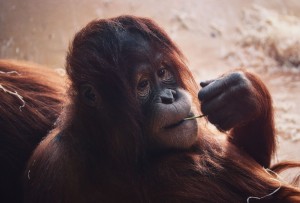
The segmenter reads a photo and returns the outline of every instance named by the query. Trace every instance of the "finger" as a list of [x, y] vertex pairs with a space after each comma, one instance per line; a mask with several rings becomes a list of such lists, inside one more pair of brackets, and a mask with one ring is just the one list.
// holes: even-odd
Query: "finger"
[[199, 94], [198, 92], [198, 97], [201, 102], [209, 100], [223, 92], [225, 90], [226, 82], [223, 81], [225, 80], [215, 80], [215, 81], [209, 84], [200, 90]]
[[200, 85], [202, 88], [206, 86], [215, 81], [214, 78], [213, 80], [209, 80], [203, 81], [200, 82]]
[[[226, 90], [227, 88], [241, 84], [243, 84], [246, 82], [245, 78], [243, 74], [238, 72], [234, 72], [224, 77], [219, 78], [210, 83], [201, 89], [198, 95], [199, 100], [203, 102], [203, 101], [212, 99], [214, 97]], [[206, 84], [205, 82], [204, 85]]]
[[230, 116], [231, 115], [229, 115], [224, 112], [222, 115], [222, 119], [221, 117], [220, 122], [218, 126], [218, 129], [222, 131], [227, 131], [229, 130], [235, 125], [236, 121], [232, 120]]
[[213, 115], [208, 115], [207, 118], [210, 123], [216, 126], [218, 126], [220, 122], [220, 117], [219, 119], [218, 115], [212, 114]]
[[229, 112], [224, 109], [220, 109], [217, 113], [209, 115], [208, 118], [209, 122], [216, 126], [218, 130], [223, 132], [226, 131], [230, 130], [235, 124], [236, 122], [233, 120], [231, 118], [232, 113]]
[[202, 102], [201, 105], [201, 110], [204, 115], [217, 114], [219, 110], [223, 110], [226, 105], [226, 101], [225, 96], [226, 96], [225, 94], [221, 94], [221, 95], [214, 98], [208, 101]]

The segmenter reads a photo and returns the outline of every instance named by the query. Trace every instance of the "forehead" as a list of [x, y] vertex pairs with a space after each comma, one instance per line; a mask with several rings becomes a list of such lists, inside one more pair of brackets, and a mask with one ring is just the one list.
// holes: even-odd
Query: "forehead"
[[148, 67], [155, 67], [156, 64], [161, 62], [161, 61], [163, 57], [163, 53], [156, 47], [159, 47], [158, 42], [154, 42], [153, 40], [149, 39], [147, 39], [139, 33], [135, 32], [129, 32], [127, 31], [122, 33], [121, 40], [121, 44], [122, 56], [124, 64], [125, 66], [126, 64], [129, 69], [131, 69], [130, 72], [136, 72], [138, 68], [139, 69], [145, 69]]
[[136, 32], [132, 32], [127, 31], [123, 32], [122, 31], [121, 40], [121, 47], [123, 56], [125, 56], [127, 60], [135, 59], [136, 60], [145, 60], [153, 57], [153, 53], [156, 51], [153, 48], [152, 44], [149, 39], [147, 39], [140, 34]]

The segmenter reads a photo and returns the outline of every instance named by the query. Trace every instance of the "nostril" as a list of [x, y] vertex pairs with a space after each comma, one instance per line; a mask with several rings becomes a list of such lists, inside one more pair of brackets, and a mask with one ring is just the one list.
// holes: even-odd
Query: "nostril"
[[161, 99], [162, 103], [167, 104], [172, 104], [174, 102], [174, 98], [172, 97], [173, 98], [169, 97], [161, 97]]
[[172, 104], [174, 101], [175, 100], [174, 95], [176, 95], [176, 91], [169, 89], [165, 89], [161, 94], [160, 96], [161, 100], [162, 103], [167, 104]]

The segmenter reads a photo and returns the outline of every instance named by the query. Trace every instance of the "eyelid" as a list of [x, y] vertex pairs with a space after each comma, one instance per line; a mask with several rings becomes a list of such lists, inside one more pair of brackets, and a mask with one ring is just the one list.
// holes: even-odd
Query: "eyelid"
[[162, 78], [164, 80], [170, 80], [174, 79], [174, 75], [172, 71], [171, 70], [167, 68], [164, 68], [160, 70], [165, 70], [165, 72]]
[[138, 86], [138, 84], [142, 81], [146, 79], [145, 75], [141, 73], [138, 73], [136, 76], [136, 86]]
[[[147, 85], [146, 83], [145, 88], [148, 84], [149, 86], [149, 80], [147, 79], [140, 79], [138, 83], [137, 84], [137, 88], [140, 88], [140, 84], [143, 83], [145, 83], [146, 81]], [[144, 88], [143, 86], [142, 88]]]
[[141, 89], [137, 88], [137, 92], [138, 96], [145, 98], [149, 96], [150, 94], [150, 89], [151, 91], [150, 85], [145, 86], [147, 87]]

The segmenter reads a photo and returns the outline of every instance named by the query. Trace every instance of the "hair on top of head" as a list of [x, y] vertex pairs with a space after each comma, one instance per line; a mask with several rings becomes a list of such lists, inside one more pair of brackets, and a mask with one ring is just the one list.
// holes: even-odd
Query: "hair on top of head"
[[[76, 34], [73, 42], [69, 49], [67, 60], [66, 68], [68, 75], [72, 82], [72, 93], [76, 93], [81, 85], [85, 83], [97, 82], [96, 86], [100, 86], [113, 87], [115, 83], [121, 83], [126, 89], [126, 84], [128, 83], [124, 77], [128, 72], [121, 62], [124, 55], [122, 53], [125, 32], [134, 35], [139, 35], [151, 44], [159, 51], [171, 58], [177, 67], [180, 82], [182, 82], [183, 87], [191, 91], [196, 94], [197, 86], [190, 72], [185, 64], [185, 58], [179, 49], [162, 29], [154, 22], [149, 19], [125, 15], [114, 18], [95, 20], [91, 22], [79, 32]], [[98, 79], [91, 79], [91, 77], [96, 78]]]

